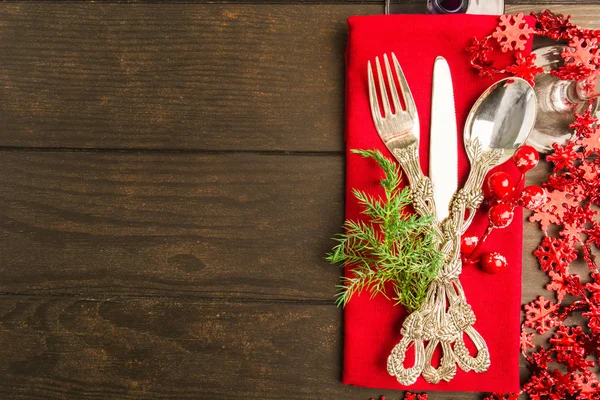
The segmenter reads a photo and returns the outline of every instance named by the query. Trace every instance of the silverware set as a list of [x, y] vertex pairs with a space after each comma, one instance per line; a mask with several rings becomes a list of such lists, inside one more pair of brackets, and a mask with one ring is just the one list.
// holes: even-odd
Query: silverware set
[[[378, 78], [376, 84], [372, 66], [368, 62], [368, 83], [371, 112], [376, 129], [383, 142], [405, 171], [415, 210], [420, 215], [434, 217], [433, 229], [439, 239], [438, 248], [445, 256], [443, 268], [436, 279], [430, 286], [424, 304], [405, 319], [401, 331], [402, 338], [388, 357], [387, 371], [403, 385], [411, 385], [422, 375], [427, 382], [436, 383], [453, 380], [458, 367], [465, 371], [485, 372], [490, 366], [490, 355], [484, 339], [474, 327], [476, 317], [468, 303], [459, 278], [462, 268], [460, 256], [460, 238], [472, 221], [476, 211], [483, 199], [482, 187], [485, 176], [490, 169], [508, 159], [520, 145], [524, 143], [535, 122], [536, 102], [534, 90], [526, 81], [518, 78], [503, 79], [488, 88], [475, 103], [467, 119], [463, 139], [471, 166], [469, 176], [463, 188], [457, 190], [457, 152], [458, 148], [452, 84], [449, 66], [445, 59], [438, 57], [434, 62], [430, 148], [430, 178], [424, 175], [420, 166], [418, 148], [421, 134], [417, 110], [405, 76], [395, 55], [391, 53], [392, 65], [387, 55], [383, 55], [384, 74], [378, 57], [374, 58]], [[408, 368], [404, 366], [407, 349], [414, 347], [414, 364]], [[440, 346], [442, 354], [438, 368], [432, 365], [434, 350]], [[465, 335], [471, 339], [478, 351], [472, 357], [465, 343]], [[400, 95], [406, 107], [401, 106]]]

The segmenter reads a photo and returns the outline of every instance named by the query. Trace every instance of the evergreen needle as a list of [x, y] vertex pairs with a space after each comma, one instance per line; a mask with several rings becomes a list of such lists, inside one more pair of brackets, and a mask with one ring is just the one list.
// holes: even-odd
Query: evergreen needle
[[394, 161], [384, 156], [377, 150], [352, 150], [353, 153], [375, 160], [384, 173], [384, 177], [380, 182], [385, 194], [385, 198], [376, 198], [358, 190], [353, 190], [354, 195], [363, 209], [362, 213], [367, 216], [367, 222], [346, 220], [344, 224], [345, 233], [337, 235], [334, 239], [338, 243], [326, 257], [328, 262], [352, 269], [348, 276], [342, 278], [342, 283], [336, 296], [336, 303], [340, 306], [345, 306], [353, 295], [368, 289], [372, 296], [379, 294], [388, 297], [388, 289], [393, 292], [392, 299], [412, 311], [420, 307], [425, 299], [429, 285], [436, 277], [442, 266], [443, 255], [436, 249], [437, 239], [432, 230], [433, 218], [408, 214], [405, 209], [411, 202], [409, 188], [400, 189], [401, 180], [399, 167]]

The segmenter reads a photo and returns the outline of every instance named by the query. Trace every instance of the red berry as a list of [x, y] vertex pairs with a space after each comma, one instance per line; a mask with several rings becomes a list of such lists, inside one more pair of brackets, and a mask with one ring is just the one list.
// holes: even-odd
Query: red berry
[[488, 214], [488, 218], [492, 226], [498, 228], [504, 228], [508, 226], [512, 221], [514, 215], [513, 208], [505, 204], [497, 204], [489, 208]]
[[479, 238], [476, 236], [464, 236], [461, 240], [460, 250], [463, 255], [469, 255], [473, 253], [479, 242]]
[[521, 194], [521, 201], [523, 206], [531, 210], [536, 210], [540, 208], [545, 202], [546, 198], [546, 194], [544, 189], [539, 186], [533, 185], [524, 188]]
[[527, 172], [533, 168], [538, 164], [539, 160], [539, 155], [536, 149], [531, 146], [527, 145], [523, 145], [516, 150], [512, 158], [518, 169], [523, 173]]
[[485, 253], [481, 256], [480, 263], [483, 270], [488, 273], [493, 274], [497, 274], [501, 272], [505, 269], [507, 265], [507, 261], [505, 257], [501, 254], [497, 252], [491, 252], [489, 253]]
[[501, 199], [505, 199], [509, 196], [513, 194], [515, 190], [515, 186], [512, 179], [510, 175], [505, 172], [499, 171], [489, 176], [487, 181], [490, 192], [494, 194], [497, 198]]

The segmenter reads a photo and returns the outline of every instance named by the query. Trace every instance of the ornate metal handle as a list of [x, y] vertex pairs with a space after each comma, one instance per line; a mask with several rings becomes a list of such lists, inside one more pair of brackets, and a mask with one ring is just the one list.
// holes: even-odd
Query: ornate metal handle
[[404, 170], [408, 178], [412, 196], [413, 206], [418, 214], [422, 216], [434, 216], [434, 228], [440, 236], [441, 232], [439, 225], [435, 219], [436, 215], [433, 193], [433, 186], [430, 178], [424, 175], [420, 166], [418, 152], [418, 143], [414, 143], [404, 148], [397, 148], [391, 151]]
[[[464, 186], [456, 195], [462, 198], [453, 200], [452, 207], [456, 207], [455, 211], [457, 222], [461, 221], [460, 230], [461, 235], [468, 229], [475, 215], [475, 213], [483, 200], [482, 190], [483, 182], [489, 170], [497, 164], [503, 154], [502, 150], [497, 149], [484, 152], [478, 138], [470, 141], [465, 141], [465, 148], [471, 163], [471, 169], [467, 180]], [[470, 213], [465, 221], [465, 211]]]
[[[460, 238], [472, 221], [476, 211], [483, 199], [481, 192], [483, 181], [489, 169], [497, 163], [502, 153], [498, 150], [484, 152], [480, 143], [476, 140], [465, 142], [466, 149], [472, 163], [470, 174], [463, 188], [457, 191], [452, 201], [449, 218], [433, 226], [439, 236], [438, 249], [445, 254], [444, 266], [437, 278], [430, 286], [427, 297], [423, 305], [406, 318], [401, 331], [403, 337], [393, 350], [388, 359], [388, 372], [404, 385], [412, 385], [421, 373], [427, 382], [436, 383], [453, 380], [458, 366], [465, 371], [485, 372], [490, 366], [489, 352], [485, 341], [473, 326], [476, 319], [471, 307], [467, 303], [462, 286], [458, 278], [462, 270], [462, 263], [460, 257]], [[418, 156], [415, 149], [395, 150], [395, 155], [407, 174], [414, 198], [416, 211], [423, 215], [435, 215], [432, 190], [429, 198], [426, 190], [432, 189], [431, 181], [423, 175], [418, 164]], [[403, 364], [406, 351], [412, 343], [415, 347], [415, 362], [413, 367], [405, 368]], [[431, 364], [433, 354], [437, 346], [441, 346], [443, 356], [437, 369]], [[464, 335], [468, 336], [475, 345], [477, 352], [476, 356], [471, 356], [464, 342]]]

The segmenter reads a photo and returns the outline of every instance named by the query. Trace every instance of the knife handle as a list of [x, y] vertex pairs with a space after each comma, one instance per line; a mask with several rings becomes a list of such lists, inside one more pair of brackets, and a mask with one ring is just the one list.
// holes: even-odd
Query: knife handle
[[417, 143], [414, 143], [406, 147], [393, 149], [392, 153], [398, 161], [404, 170], [408, 178], [408, 182], [412, 193], [413, 206], [416, 212], [422, 216], [436, 216], [432, 182], [428, 177], [424, 175], [420, 167]]

